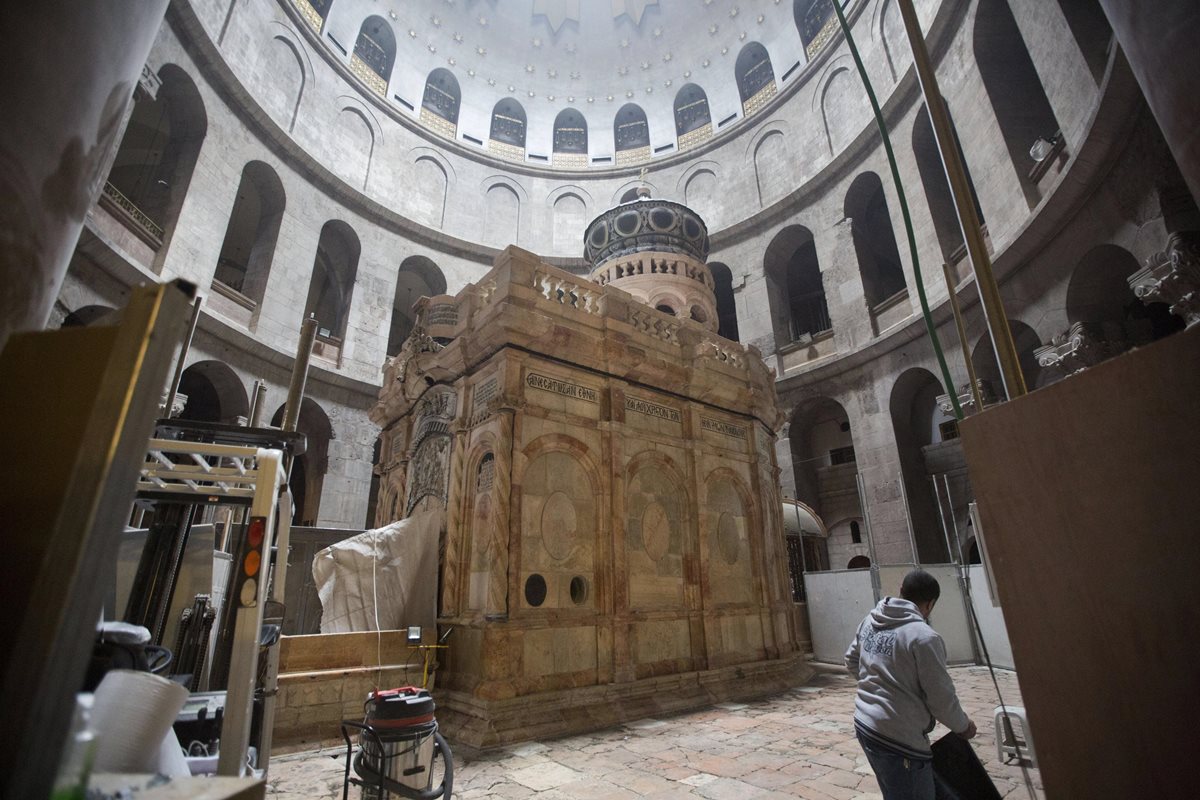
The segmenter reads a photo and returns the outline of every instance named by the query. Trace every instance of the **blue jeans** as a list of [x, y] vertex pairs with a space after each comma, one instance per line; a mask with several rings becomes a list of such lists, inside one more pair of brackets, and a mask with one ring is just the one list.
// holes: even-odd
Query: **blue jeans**
[[859, 734], [858, 739], [877, 778], [884, 800], [958, 800], [958, 796], [935, 776], [931, 761], [911, 759], [866, 740]]

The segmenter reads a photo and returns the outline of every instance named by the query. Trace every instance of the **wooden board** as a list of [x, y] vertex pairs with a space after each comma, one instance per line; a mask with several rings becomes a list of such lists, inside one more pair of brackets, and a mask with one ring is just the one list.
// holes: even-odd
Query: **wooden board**
[[991, 565], [994, 570], [1048, 798], [1194, 797], [1194, 780], [1187, 766], [1196, 754], [1195, 720], [1200, 719], [1200, 597], [1200, 326], [1196, 327], [966, 420], [960, 427]]

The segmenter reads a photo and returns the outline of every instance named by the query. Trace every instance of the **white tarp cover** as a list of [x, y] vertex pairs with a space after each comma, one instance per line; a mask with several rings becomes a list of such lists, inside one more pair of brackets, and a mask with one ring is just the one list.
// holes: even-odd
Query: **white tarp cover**
[[323, 549], [314, 556], [312, 570], [322, 609], [321, 634], [376, 631], [376, 601], [378, 605], [378, 630], [396, 630], [415, 625], [431, 630], [435, 624], [439, 534], [443, 524], [444, 510], [436, 509], [354, 536]]

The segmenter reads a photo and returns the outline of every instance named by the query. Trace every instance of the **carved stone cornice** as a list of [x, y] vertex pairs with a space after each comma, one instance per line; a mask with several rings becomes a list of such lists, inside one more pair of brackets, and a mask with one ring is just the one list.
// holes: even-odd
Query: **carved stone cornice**
[[1065, 375], [1075, 374], [1099, 363], [1125, 350], [1124, 342], [1119, 336], [1115, 337], [1098, 325], [1085, 322], [1075, 322], [1065, 331], [1053, 337], [1050, 344], [1034, 349], [1034, 355], [1040, 367], [1056, 370]]
[[1128, 282], [1135, 295], [1145, 303], [1161, 302], [1167, 304], [1171, 313], [1181, 317], [1188, 328], [1200, 321], [1200, 232], [1188, 231], [1171, 234], [1167, 248], [1147, 259], [1146, 266], [1128, 278]]
[[[976, 382], [984, 407], [994, 404], [998, 400], [989, 380], [979, 378]], [[968, 382], [959, 387], [958, 395], [959, 405], [964, 411], [973, 410], [982, 410], [974, 408], [974, 397]], [[954, 410], [949, 394], [943, 394], [935, 398], [939, 408], [944, 414], [952, 415]]]

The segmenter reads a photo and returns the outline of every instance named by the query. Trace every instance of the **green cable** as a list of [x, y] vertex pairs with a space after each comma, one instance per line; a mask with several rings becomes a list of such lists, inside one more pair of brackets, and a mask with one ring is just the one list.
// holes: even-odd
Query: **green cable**
[[962, 420], [964, 416], [931, 316], [922, 278], [917, 247], [906, 197], [886, 125], [879, 104], [844, 15], [839, 0], [833, 0], [832, 5], [860, 76], [865, 87], [882, 140], [898, 195], [911, 255], [918, 296], [925, 324], [952, 404], [956, 419]]

